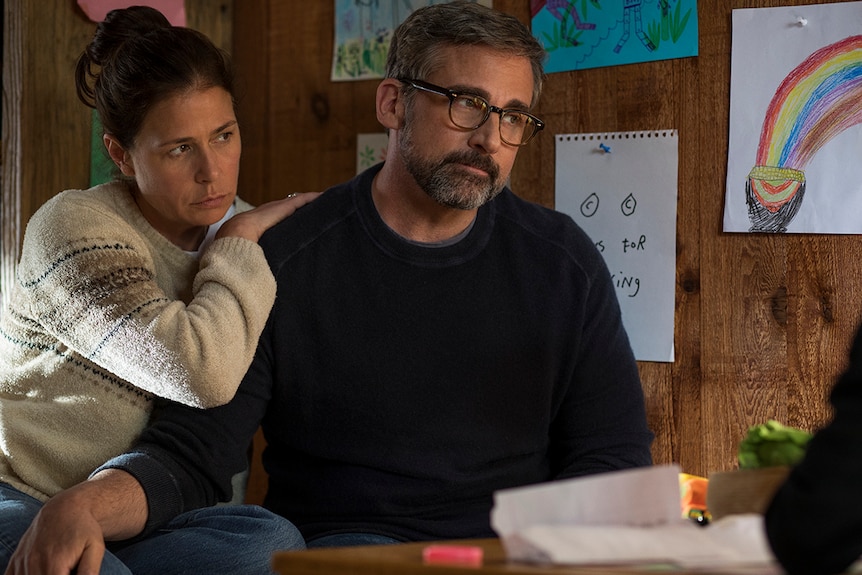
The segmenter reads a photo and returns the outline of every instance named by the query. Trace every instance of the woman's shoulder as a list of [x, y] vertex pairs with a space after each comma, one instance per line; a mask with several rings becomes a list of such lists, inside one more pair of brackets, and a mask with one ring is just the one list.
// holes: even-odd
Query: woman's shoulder
[[87, 237], [126, 235], [135, 210], [135, 204], [125, 185], [119, 182], [112, 182], [86, 189], [71, 189], [60, 192], [40, 207], [28, 222], [24, 240], [26, 244], [30, 240], [54, 246]]
[[87, 212], [98, 212], [104, 214], [110, 212], [115, 212], [122, 216], [130, 204], [134, 203], [125, 184], [118, 182], [110, 182], [85, 189], [71, 189], [65, 190], [52, 197], [41, 206], [34, 215], [34, 219], [50, 217], [59, 217], [68, 218], [72, 215]]

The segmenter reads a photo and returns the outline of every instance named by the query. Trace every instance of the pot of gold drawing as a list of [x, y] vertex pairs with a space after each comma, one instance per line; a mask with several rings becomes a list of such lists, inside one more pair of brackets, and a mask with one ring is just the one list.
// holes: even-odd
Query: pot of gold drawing
[[805, 188], [805, 172], [791, 168], [768, 166], [755, 166], [748, 175], [746, 186], [746, 198], [751, 224], [750, 232], [786, 232], [788, 223], [792, 220], [800, 208]]

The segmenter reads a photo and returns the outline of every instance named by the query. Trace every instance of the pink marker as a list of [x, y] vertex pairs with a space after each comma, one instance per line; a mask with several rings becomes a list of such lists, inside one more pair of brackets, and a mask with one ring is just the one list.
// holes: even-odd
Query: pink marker
[[423, 562], [427, 564], [452, 564], [476, 566], [481, 566], [483, 559], [483, 548], [475, 546], [447, 545], [436, 544], [427, 546], [423, 550]]

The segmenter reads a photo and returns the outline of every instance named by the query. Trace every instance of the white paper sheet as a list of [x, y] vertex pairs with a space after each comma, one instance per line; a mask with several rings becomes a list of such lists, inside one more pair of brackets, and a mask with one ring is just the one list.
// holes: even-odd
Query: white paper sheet
[[513, 545], [504, 540], [508, 558], [519, 561], [575, 565], [621, 564], [653, 565], [658, 564], [669, 564], [688, 569], [707, 568], [712, 572], [722, 569], [734, 569], [740, 567], [760, 567], [766, 569], [765, 573], [779, 573], [764, 534], [762, 515], [749, 514], [727, 516], [706, 527], [701, 527], [688, 520], [678, 519], [672, 524], [649, 527], [615, 526], [537, 525], [526, 529], [509, 538]]
[[[370, 1], [348, 0], [332, 0], [334, 4], [334, 41], [331, 81], [363, 80], [384, 77], [386, 57], [393, 31], [414, 11], [424, 6], [447, 2], [451, 0], [378, 0]], [[490, 7], [493, 0], [471, 0]]]
[[388, 133], [358, 133], [357, 138], [356, 175], [370, 167], [385, 160], [388, 144]]
[[708, 568], [714, 572], [720, 569], [755, 568], [757, 573], [779, 573], [766, 539], [762, 516], [753, 514], [729, 516], [704, 527], [682, 518], [679, 485], [679, 466], [667, 465], [614, 472], [495, 492], [491, 522], [502, 541], [509, 559], [518, 561], [563, 564], [670, 564], [685, 568]]
[[[740, 9], [732, 10], [732, 39], [729, 140], [723, 229], [728, 232], [766, 232], [862, 234], [862, 220], [858, 216], [862, 203], [862, 162], [858, 162], [858, 151], [862, 145], [862, 88], [857, 79], [862, 68], [862, 1], [815, 5]], [[747, 191], [756, 180], [768, 181], [784, 194], [767, 195], [767, 200], [775, 202], [769, 209], [776, 210], [771, 216], [757, 199], [749, 205]], [[794, 181], [804, 181], [793, 202], [788, 197]], [[758, 166], [780, 169], [770, 178]]]
[[625, 325], [637, 360], [669, 362], [674, 360], [674, 326], [676, 267], [676, 210], [678, 171], [678, 139], [676, 130], [591, 134], [564, 134], [556, 136], [556, 156], [555, 209], [571, 216], [593, 240], [601, 252], [613, 277]]
[[536, 525], [620, 525], [639, 526], [665, 524], [678, 520], [681, 516], [679, 481], [680, 468], [675, 465], [663, 465], [611, 472], [498, 491], [494, 495], [494, 507], [492, 511], [492, 527], [502, 536]]

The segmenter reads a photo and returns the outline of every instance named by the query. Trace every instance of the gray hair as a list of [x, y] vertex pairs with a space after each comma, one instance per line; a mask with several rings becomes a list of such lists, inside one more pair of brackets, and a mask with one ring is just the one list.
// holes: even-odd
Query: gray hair
[[528, 58], [532, 67], [534, 83], [532, 105], [536, 104], [540, 96], [545, 75], [543, 69], [546, 52], [527, 27], [516, 18], [501, 12], [467, 0], [458, 0], [449, 3], [430, 5], [416, 10], [394, 31], [387, 59], [386, 78], [406, 78], [424, 80], [442, 65], [441, 49], [453, 46], [482, 46], [513, 56]]

